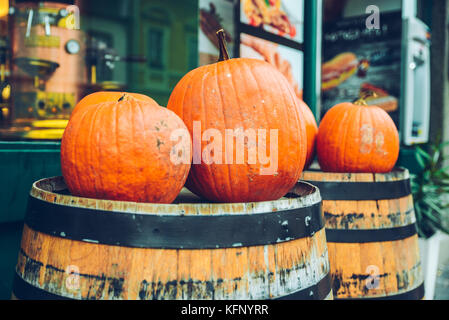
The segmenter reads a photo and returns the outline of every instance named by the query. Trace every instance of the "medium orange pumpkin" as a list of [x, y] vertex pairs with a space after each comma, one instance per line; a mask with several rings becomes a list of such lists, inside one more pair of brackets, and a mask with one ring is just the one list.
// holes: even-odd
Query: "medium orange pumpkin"
[[317, 123], [313, 114], [311, 110], [303, 100], [299, 100], [300, 111], [301, 109], [305, 121], [307, 136], [307, 154], [306, 159], [305, 168], [308, 168], [314, 160], [316, 149], [316, 137], [318, 133], [318, 128]]
[[[253, 59], [229, 59], [225, 46], [223, 32], [219, 31], [221, 54], [220, 62], [195, 69], [183, 77], [172, 92], [167, 106], [183, 119], [193, 139], [193, 162], [186, 186], [193, 192], [213, 202], [240, 202], [267, 201], [282, 198], [295, 184], [301, 175], [305, 162], [307, 143], [304, 119], [299, 111], [298, 100], [292, 87], [281, 73], [267, 62]], [[242, 131], [261, 133], [265, 129], [266, 145], [256, 145], [254, 140], [246, 139], [244, 144], [245, 160], [242, 164], [237, 159], [237, 139], [234, 139], [231, 147], [227, 149], [225, 144], [226, 130]], [[222, 151], [222, 156], [217, 156], [215, 150], [208, 150], [207, 133], [217, 133], [222, 137], [222, 141], [215, 141]], [[274, 160], [264, 164], [259, 156], [255, 161], [250, 161], [249, 154], [254, 154], [256, 150]], [[277, 156], [277, 171], [261, 173], [272, 164]], [[275, 138], [271, 139], [270, 132], [276, 132], [277, 129], [277, 148], [270, 152], [270, 145], [276, 143]], [[205, 153], [208, 160], [212, 157], [218, 161], [205, 161]], [[202, 129], [195, 132], [195, 122]], [[264, 139], [257, 139], [258, 144]]]
[[[72, 115], [76, 112], [81, 108], [87, 106], [104, 102], [115, 102], [119, 100], [125, 93], [126, 92], [104, 91], [98, 91], [100, 92], [95, 92], [88, 95], [83, 98], [78, 102], [73, 111]], [[155, 100], [145, 95], [137, 93], [126, 93], [130, 96], [138, 100], [145, 101], [149, 102], [155, 105], [158, 105]]]
[[[151, 102], [138, 100], [126, 94], [118, 101], [86, 105], [73, 114], [65, 130], [61, 144], [61, 163], [63, 176], [72, 195], [91, 198], [154, 203], [171, 203], [179, 193], [187, 178], [190, 167], [191, 155], [191, 138], [182, 120], [172, 112]], [[185, 134], [183, 139], [172, 139], [172, 134], [177, 130]]]
[[399, 135], [396, 127], [390, 116], [380, 107], [366, 105], [363, 99], [353, 103], [344, 103], [336, 105], [326, 113], [320, 124], [317, 139], [317, 153], [320, 166], [323, 171], [345, 173], [388, 173], [394, 168], [399, 154]]

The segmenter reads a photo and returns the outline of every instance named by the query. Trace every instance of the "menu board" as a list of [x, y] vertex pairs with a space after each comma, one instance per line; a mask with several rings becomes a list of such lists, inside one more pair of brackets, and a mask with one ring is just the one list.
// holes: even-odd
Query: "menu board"
[[333, 106], [342, 102], [351, 102], [362, 96], [369, 96], [366, 100], [369, 105], [376, 105], [387, 111], [399, 127], [399, 100], [401, 92], [401, 61], [402, 25], [401, 12], [394, 12], [381, 14], [380, 18], [382, 22], [380, 29], [366, 29], [366, 16], [345, 19], [334, 23], [325, 24], [323, 30], [323, 38], [322, 93], [323, 114]]

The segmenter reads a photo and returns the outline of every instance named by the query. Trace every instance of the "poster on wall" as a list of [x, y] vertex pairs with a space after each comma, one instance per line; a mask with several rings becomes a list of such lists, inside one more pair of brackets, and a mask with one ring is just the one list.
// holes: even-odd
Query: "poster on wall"
[[349, 18], [333, 23], [325, 24], [323, 30], [322, 98], [322, 115], [335, 105], [344, 102], [357, 100], [360, 96], [370, 96], [366, 100], [369, 105], [376, 105], [387, 111], [399, 128], [399, 101], [401, 85], [401, 50], [402, 28], [401, 12], [382, 13], [381, 18], [382, 23], [380, 29], [366, 29], [366, 17]]
[[266, 40], [250, 35], [242, 33], [240, 36], [240, 56], [243, 57], [264, 60], [276, 67], [287, 79], [293, 87], [297, 95], [302, 98], [303, 76], [303, 52], [299, 50], [294, 49]]
[[264, 60], [276, 67], [288, 80], [294, 88], [297, 95], [302, 98], [303, 76], [303, 54], [302, 49], [304, 4], [303, 0], [264, 0], [260, 1], [254, 0], [199, 0], [200, 21], [199, 32], [199, 64], [204, 65], [217, 62], [219, 55], [219, 48], [216, 31], [222, 28], [225, 30], [228, 51], [232, 57], [243, 57]]
[[303, 43], [303, 1], [299, 0], [240, 0], [240, 23], [254, 27], [261, 28], [265, 31], [288, 39], [299, 43]]
[[199, 65], [205, 65], [217, 62], [219, 55], [219, 48], [216, 33], [219, 29], [224, 29], [229, 53], [233, 57], [235, 42], [235, 31], [234, 0], [199, 0], [199, 14], [200, 18], [199, 35]]

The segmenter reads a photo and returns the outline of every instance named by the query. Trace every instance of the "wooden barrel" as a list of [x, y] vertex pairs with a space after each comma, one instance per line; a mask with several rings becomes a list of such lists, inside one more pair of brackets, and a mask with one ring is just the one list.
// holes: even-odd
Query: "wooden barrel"
[[201, 300], [218, 299], [332, 299], [330, 272], [320, 195], [317, 188], [307, 183], [300, 183], [290, 193], [278, 201], [252, 203], [208, 204], [184, 189], [174, 203], [169, 205], [97, 200], [70, 196], [62, 177], [41, 180], [33, 184], [30, 195], [12, 295], [20, 299], [121, 299], [125, 300], [154, 299]]
[[318, 170], [305, 171], [302, 178], [319, 188], [322, 197], [333, 286], [334, 299], [384, 299], [407, 300], [423, 299], [424, 295], [423, 276], [421, 268], [415, 215], [408, 170], [398, 168], [387, 174], [369, 174], [325, 173]]

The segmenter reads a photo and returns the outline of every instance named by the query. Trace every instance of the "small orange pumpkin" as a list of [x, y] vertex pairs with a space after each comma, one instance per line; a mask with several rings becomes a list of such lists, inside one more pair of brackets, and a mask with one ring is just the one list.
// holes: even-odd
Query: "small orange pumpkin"
[[299, 106], [301, 111], [302, 111], [305, 122], [306, 129], [307, 135], [307, 154], [306, 158], [305, 169], [306, 169], [310, 166], [314, 159], [316, 150], [316, 139], [318, 132], [318, 126], [314, 116], [311, 110], [303, 100], [299, 100]]
[[[80, 109], [86, 106], [97, 104], [104, 102], [115, 102], [119, 100], [125, 93], [126, 92], [104, 91], [99, 91], [90, 94], [81, 99], [77, 104], [73, 110], [72, 115]], [[138, 100], [145, 101], [149, 102], [155, 105], [158, 105], [156, 101], [150, 97], [142, 94], [136, 93], [126, 93], [128, 95]]]
[[[85, 105], [72, 115], [63, 136], [61, 144], [61, 158], [62, 174], [72, 195], [91, 198], [126, 201], [160, 203], [170, 203], [177, 197], [187, 178], [191, 162], [191, 138], [182, 120], [172, 112], [151, 102], [138, 100], [126, 94], [118, 101], [89, 105]], [[178, 130], [185, 134], [184, 139], [172, 139], [172, 134]]]
[[[307, 140], [304, 120], [298, 106], [298, 100], [293, 89], [286, 78], [275, 67], [264, 61], [244, 58], [230, 59], [225, 47], [224, 33], [221, 29], [218, 33], [220, 46], [220, 62], [200, 67], [186, 74], [176, 86], [171, 95], [167, 107], [172, 110], [184, 120], [194, 140], [194, 160], [186, 186], [193, 192], [211, 201], [218, 202], [246, 202], [275, 200], [284, 196], [298, 181], [304, 167], [307, 148]], [[262, 170], [272, 165], [273, 161], [264, 164], [259, 157], [252, 164], [245, 155], [245, 163], [237, 163], [235, 142], [229, 150], [224, 144], [227, 130], [254, 131], [265, 130], [266, 144], [265, 150], [261, 150], [251, 142], [244, 144], [245, 154], [256, 151], [277, 159], [276, 170], [268, 174], [260, 174]], [[219, 133], [224, 141], [216, 142], [222, 146], [223, 156], [219, 158], [221, 163], [204, 161], [204, 152], [209, 144], [201, 137], [212, 130]], [[277, 146], [271, 151], [270, 145], [276, 142], [270, 135], [271, 131], [277, 133]], [[201, 125], [201, 131], [198, 138], [194, 131], [195, 121]], [[200, 163], [196, 163], [195, 158], [201, 158]], [[232, 163], [226, 162], [226, 159], [233, 159]], [[197, 142], [201, 147], [195, 148]]]
[[394, 122], [384, 110], [376, 106], [369, 106], [361, 99], [354, 103], [342, 103], [335, 106], [326, 113], [320, 124], [317, 139], [317, 153], [320, 166], [323, 171], [345, 173], [388, 173], [395, 167], [399, 154], [399, 134]]

